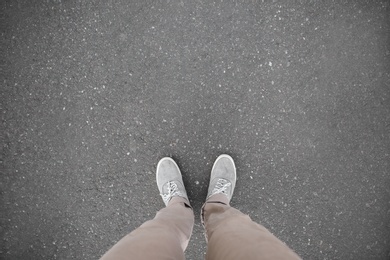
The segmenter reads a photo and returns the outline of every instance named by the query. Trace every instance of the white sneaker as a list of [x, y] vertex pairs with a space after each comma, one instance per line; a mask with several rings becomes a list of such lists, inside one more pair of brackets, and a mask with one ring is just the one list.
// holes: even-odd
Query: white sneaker
[[167, 206], [169, 202], [172, 198], [176, 196], [185, 198], [188, 202], [188, 199], [179, 167], [173, 159], [168, 157], [164, 157], [158, 162], [156, 172], [156, 180], [159, 191], [162, 198], [166, 206]]
[[213, 195], [218, 194], [223, 194], [227, 196], [229, 203], [232, 197], [236, 183], [236, 170], [234, 162], [231, 156], [223, 154], [218, 157], [214, 163], [211, 173], [209, 186], [206, 201]]

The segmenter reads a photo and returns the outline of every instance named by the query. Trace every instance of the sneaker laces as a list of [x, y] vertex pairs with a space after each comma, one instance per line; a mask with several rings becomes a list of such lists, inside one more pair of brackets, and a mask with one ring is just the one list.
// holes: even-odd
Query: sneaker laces
[[184, 195], [179, 190], [177, 184], [173, 181], [168, 181], [167, 184], [168, 192], [164, 194], [160, 194], [164, 202], [167, 204], [173, 196], [179, 196], [183, 197]]
[[228, 181], [224, 179], [219, 178], [210, 196], [216, 194], [223, 193], [221, 194], [227, 195], [227, 188], [231, 186], [231, 182]]

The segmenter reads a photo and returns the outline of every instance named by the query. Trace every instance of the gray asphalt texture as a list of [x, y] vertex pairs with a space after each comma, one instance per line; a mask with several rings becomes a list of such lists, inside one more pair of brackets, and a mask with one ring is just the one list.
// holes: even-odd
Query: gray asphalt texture
[[237, 187], [231, 204], [271, 231], [305, 259], [390, 259], [390, 1], [275, 1], [197, 1], [177, 0], [68, 1], [2, 0], [1, 5], [1, 183], [1, 259], [97, 259], [123, 236], [151, 218], [164, 206], [155, 183], [155, 166], [162, 156], [172, 156], [181, 168], [188, 193], [196, 215], [194, 232], [186, 253], [187, 259], [203, 259], [206, 246], [199, 216], [201, 206], [205, 198], [212, 164], [219, 154], [228, 153], [235, 159], [238, 173]]

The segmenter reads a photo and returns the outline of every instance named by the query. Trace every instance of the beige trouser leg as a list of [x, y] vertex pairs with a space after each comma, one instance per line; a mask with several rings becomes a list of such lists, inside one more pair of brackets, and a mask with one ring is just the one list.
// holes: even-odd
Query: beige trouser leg
[[208, 245], [206, 256], [206, 260], [229, 260], [244, 259], [248, 260], [255, 259], [270, 259], [274, 260], [297, 259], [301, 258], [264, 227], [252, 221], [249, 216], [245, 215], [238, 210], [229, 206], [226, 195], [218, 194], [211, 197], [204, 205], [202, 211], [202, 217], [205, 226]]
[[123, 238], [108, 251], [101, 259], [104, 260], [120, 260], [135, 259], [139, 260], [170, 259], [185, 259], [184, 252], [186, 248], [193, 229], [194, 219], [193, 210], [187, 206], [188, 202], [184, 199], [179, 197], [173, 197], [166, 208], [164, 208], [157, 213], [154, 219], [146, 222]]

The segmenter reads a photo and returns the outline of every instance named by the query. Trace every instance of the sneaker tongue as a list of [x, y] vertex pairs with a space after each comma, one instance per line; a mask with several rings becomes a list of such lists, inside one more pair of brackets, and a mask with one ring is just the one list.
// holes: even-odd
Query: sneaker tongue
[[231, 182], [230, 181], [224, 178], [215, 178], [214, 181], [214, 186], [222, 186], [227, 185]]
[[227, 180], [222, 178], [218, 178], [214, 188], [212, 192], [212, 194], [217, 194], [221, 193], [227, 195], [229, 194], [231, 187], [231, 183]]
[[183, 192], [184, 190], [181, 184], [182, 183], [180, 183], [176, 181], [170, 181], [163, 185], [162, 190], [162, 194], [166, 194], [166, 195], [170, 194], [170, 196], [184, 196]]

